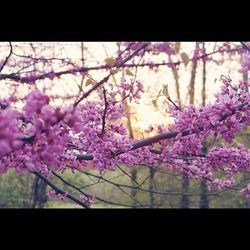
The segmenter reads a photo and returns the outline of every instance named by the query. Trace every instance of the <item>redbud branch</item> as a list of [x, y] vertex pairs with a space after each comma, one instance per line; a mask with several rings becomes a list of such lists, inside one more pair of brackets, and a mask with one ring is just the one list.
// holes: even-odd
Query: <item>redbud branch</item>
[[131, 176], [125, 171], [117, 164], [116, 163], [117, 168], [119, 168], [122, 173], [123, 173], [130, 178], [132, 182], [133, 182], [137, 185], [139, 185], [139, 183], [137, 181], [132, 178], [132, 176]]
[[[111, 72], [104, 78], [99, 82], [95, 84], [92, 88], [82, 95], [82, 96], [79, 100], [74, 103], [74, 107], [76, 107], [81, 101], [87, 97], [96, 89], [104, 83], [112, 76], [112, 72]], [[138, 54], [141, 50], [146, 48], [150, 43], [145, 43], [142, 45], [137, 49], [129, 56], [119, 64], [115, 66], [117, 67], [115, 68], [119, 68], [123, 65], [128, 61]]]
[[241, 42], [242, 45], [245, 50], [246, 48], [246, 50], [250, 51], [250, 48], [243, 42]]
[[[156, 143], [162, 140], [166, 139], [170, 139], [175, 137], [180, 133], [182, 133], [182, 136], [186, 136], [188, 135], [195, 134], [204, 130], [204, 128], [200, 127], [199, 127], [198, 131], [196, 130], [185, 130], [182, 132], [169, 132], [165, 133], [155, 136], [142, 140], [133, 144], [131, 150], [134, 150], [144, 146], [147, 146], [153, 143]], [[219, 122], [223, 121], [231, 115], [235, 113], [236, 110], [241, 110], [244, 106], [248, 105], [248, 101], [243, 103], [234, 109], [232, 110], [232, 114], [223, 114], [219, 120]]]
[[182, 112], [181, 108], [177, 106], [174, 102], [173, 100], [172, 102], [172, 100], [169, 95], [167, 98], [178, 110]]
[[71, 200], [85, 208], [91, 208], [88, 205], [76, 198], [69, 194], [65, 192], [59, 188], [53, 183], [50, 181], [45, 177], [38, 172], [36, 171], [32, 171], [34, 172], [30, 172], [32, 173], [40, 178], [56, 191], [56, 193], [58, 193], [64, 195]]
[[11, 42], [9, 42], [10, 47], [10, 51], [8, 56], [6, 57], [4, 62], [3, 63], [0, 68], [0, 73], [2, 71], [7, 62], [11, 55], [13, 51], [13, 48]]
[[[7, 79], [8, 79], [23, 83], [28, 83], [33, 82], [39, 80], [45, 79], [49, 77], [51, 73], [53, 73], [55, 77], [60, 77], [61, 75], [70, 74], [74, 74], [79, 72], [82, 73], [94, 70], [108, 69], [117, 68], [118, 66], [117, 64], [111, 66], [105, 64], [105, 65], [90, 67], [84, 67], [76, 68], [58, 72], [49, 72], [33, 78], [31, 79], [27, 77], [21, 77], [17, 75], [20, 70], [18, 72], [10, 74], [1, 74], [0, 76], [0, 80]], [[235, 49], [225, 50], [217, 50], [204, 55], [198, 57], [197, 60], [210, 56], [210, 55], [222, 52], [232, 52], [237, 51], [240, 49], [238, 48], [233, 48]], [[164, 66], [166, 65], [170, 67], [179, 65], [183, 63], [182, 61], [179, 61], [175, 62], [170, 62], [154, 63], [153, 66], [156, 67], [160, 66]], [[124, 65], [120, 65], [119, 68], [131, 68], [135, 67], [135, 65], [136, 64], [122, 64]], [[143, 64], [136, 65], [136, 67], [143, 67], [147, 66], [151, 67], [153, 63], [141, 63]], [[45, 59], [38, 59], [40, 60], [44, 60]], [[50, 60], [51, 59], [47, 59], [45, 60]], [[24, 69], [25, 67], [21, 68]]]
[[108, 105], [108, 103], [106, 95], [107, 90], [104, 88], [103, 88], [104, 104], [104, 110], [102, 118], [102, 130], [101, 134], [104, 134], [105, 130], [106, 116]]
[[[142, 147], [148, 146], [154, 143], [156, 143], [162, 140], [175, 138], [179, 133], [181, 133], [183, 137], [184, 136], [195, 134], [196, 134], [203, 131], [204, 129], [203, 127], [199, 127], [198, 130], [184, 130], [183, 132], [179, 131], [180, 132], [175, 131], [171, 132], [168, 132], [151, 137], [141, 140], [132, 144], [132, 146], [130, 150], [135, 150]], [[232, 114], [226, 114], [222, 115], [218, 122], [220, 122], [224, 121], [227, 118], [232, 115], [237, 111], [235, 110], [241, 110], [241, 109], [249, 104], [248, 102], [244, 102], [237, 107], [232, 110], [231, 113]], [[88, 154], [89, 155], [80, 155], [78, 154], [76, 155], [78, 160], [93, 160], [93, 156]], [[118, 152], [114, 153], [114, 157], [121, 154], [126, 153], [122, 151], [116, 151]], [[213, 126], [212, 123], [211, 126]]]

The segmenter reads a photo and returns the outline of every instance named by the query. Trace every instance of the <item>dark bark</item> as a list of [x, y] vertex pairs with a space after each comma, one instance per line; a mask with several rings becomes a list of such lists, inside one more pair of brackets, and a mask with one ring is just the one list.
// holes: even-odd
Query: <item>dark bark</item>
[[[209, 208], [209, 201], [207, 193], [207, 187], [206, 180], [204, 179], [202, 179], [200, 185], [200, 193], [201, 191], [200, 200], [200, 208]], [[205, 106], [206, 102], [206, 62], [207, 61], [203, 60], [203, 71], [202, 75], [203, 79], [202, 84], [202, 94], [201, 92], [202, 98], [202, 105]], [[207, 152], [207, 143], [206, 139], [203, 143], [202, 154], [206, 154]]]
[[[243, 75], [243, 80], [246, 84], [247, 86], [248, 78], [248, 72], [244, 72]], [[246, 198], [245, 201], [245, 206], [246, 208], [250, 208], [250, 198]], [[244, 173], [243, 176], [243, 180], [245, 180], [249, 179], [249, 173]], [[247, 87], [247, 92], [249, 92], [248, 85]]]
[[154, 181], [155, 169], [151, 168], [149, 168], [150, 172], [149, 184], [150, 198], [150, 208], [153, 208], [154, 206], [155, 200], [154, 193], [150, 191], [154, 191]]
[[[208, 191], [207, 188], [207, 184], [205, 179], [202, 179], [200, 185], [200, 194], [201, 192], [200, 199], [200, 208], [209, 208], [209, 201], [207, 191]], [[202, 154], [207, 154], [207, 143], [206, 139], [203, 143], [202, 152]]]
[[181, 208], [189, 208], [189, 196], [187, 194], [189, 191], [189, 179], [187, 174], [184, 174], [182, 178], [182, 191], [183, 195], [181, 197]]
[[[129, 134], [130, 139], [134, 139], [134, 137], [132, 125], [131, 120], [131, 116], [129, 112], [129, 106], [126, 101], [127, 115], [127, 123]], [[137, 206], [137, 189], [132, 189], [131, 192], [131, 196], [133, 197], [131, 206], [132, 208], [136, 208]], [[134, 186], [137, 180], [137, 169], [134, 168], [131, 173], [131, 185]]]
[[206, 180], [202, 180], [200, 184], [200, 189], [201, 193], [200, 198], [200, 208], [209, 208], [209, 202], [207, 192], [207, 187]]
[[34, 182], [34, 184], [33, 189], [34, 187], [34, 192], [32, 208], [44, 208], [45, 205], [47, 201], [47, 194], [46, 192], [47, 184], [42, 180], [38, 177], [36, 175]]
[[[132, 202], [131, 208], [132, 206], [132, 208], [136, 208], [137, 206], [137, 189], [132, 189], [131, 192], [131, 196], [133, 197]], [[134, 186], [135, 186], [135, 182], [137, 179], [137, 170], [135, 169], [133, 169], [131, 173], [132, 180], [131, 181], [131, 185]]]
[[[179, 79], [178, 70], [177, 72], [176, 68], [171, 68], [172, 73], [175, 80], [175, 86], [177, 99], [180, 100], [180, 90], [179, 83]], [[173, 63], [171, 56], [169, 54], [169, 62], [172, 63]]]
[[[196, 68], [197, 70], [197, 61], [195, 61], [194, 63], [193, 61], [192, 67], [191, 76], [189, 88], [189, 96], [190, 100], [189, 98], [190, 101], [189, 102], [190, 104], [194, 104], [195, 89], [194, 85], [195, 87]], [[197, 42], [196, 45], [196, 49], [198, 45], [198, 44]]]

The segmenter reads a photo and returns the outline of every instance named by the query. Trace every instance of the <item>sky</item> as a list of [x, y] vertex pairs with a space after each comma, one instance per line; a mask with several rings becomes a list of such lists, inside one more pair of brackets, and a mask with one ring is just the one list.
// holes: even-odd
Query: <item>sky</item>
[[[139, 104], [135, 105], [132, 105], [133, 110], [137, 113], [136, 117], [133, 121], [133, 125], [139, 129], [145, 129], [150, 125], [160, 123], [166, 124], [171, 122], [166, 113], [167, 104], [163, 100], [159, 102], [159, 109], [157, 109], [152, 105], [152, 101], [162, 87], [163, 84], [168, 85], [168, 89], [172, 99], [176, 100], [175, 82], [170, 68], [164, 66], [159, 68], [158, 72], [149, 71], [147, 68], [138, 69], [137, 78], [143, 82], [145, 89], [145, 91]], [[237, 60], [228, 60], [222, 65], [217, 65], [213, 63], [209, 63], [207, 66], [206, 84], [207, 88], [206, 94], [207, 98], [207, 102], [213, 101], [213, 95], [219, 90], [220, 86], [219, 79], [221, 75], [227, 75], [229, 74], [233, 81], [243, 78], [238, 71], [239, 67], [239, 58], [234, 58]], [[113, 56], [116, 51], [116, 47], [115, 42], [84, 42], [84, 46], [87, 47], [88, 53], [85, 52], [86, 62], [88, 66], [103, 65], [106, 58]], [[67, 57], [77, 61], [81, 58], [81, 42], [69, 42], [43, 43], [32, 43], [36, 46], [40, 46], [41, 47], [55, 44], [53, 53], [61, 57]], [[181, 93], [181, 100], [183, 103], [187, 103], [188, 86], [190, 81], [191, 64], [190, 62], [186, 68], [182, 65], [180, 66], [179, 73], [179, 81]], [[51, 91], [54, 93], [66, 93], [68, 94], [77, 91], [76, 84], [78, 80], [74, 79], [70, 76], [65, 76], [61, 82]], [[198, 64], [195, 87], [195, 104], [201, 104], [202, 68]], [[16, 53], [21, 54], [27, 54], [29, 44], [25, 43], [13, 43]], [[181, 51], [184, 51], [188, 54], [193, 51], [196, 42], [181, 42]], [[91, 72], [91, 74], [97, 81], [102, 79], [108, 72]], [[0, 85], [0, 96], [2, 97], [8, 93], [8, 85]], [[159, 55], [154, 59], [158, 61], [168, 60], [167, 55]], [[3, 59], [8, 50], [5, 49], [0, 51], [0, 55]], [[22, 86], [22, 90], [24, 94], [28, 92], [27, 86]], [[9, 44], [7, 43], [0, 42], [0, 48]], [[213, 42], [208, 43], [208, 50], [212, 48]], [[40, 83], [37, 87], [42, 88], [45, 83]], [[178, 60], [176, 57], [173, 61]], [[119, 80], [118, 76], [115, 77]]]

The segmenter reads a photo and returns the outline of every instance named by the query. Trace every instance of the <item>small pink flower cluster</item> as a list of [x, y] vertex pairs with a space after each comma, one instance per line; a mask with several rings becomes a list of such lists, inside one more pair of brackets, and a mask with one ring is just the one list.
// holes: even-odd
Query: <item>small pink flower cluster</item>
[[242, 54], [241, 69], [240, 67], [239, 72], [243, 73], [244, 72], [248, 72], [250, 69], [250, 52], [248, 51], [247, 51]]
[[226, 174], [230, 175], [244, 171], [245, 171], [249, 168], [250, 154], [250, 150], [245, 149], [243, 145], [239, 144], [236, 148], [228, 148], [224, 146], [218, 147], [214, 147], [210, 149], [207, 155], [207, 161], [211, 167], [215, 170], [221, 170], [223, 169]]
[[122, 100], [123, 99], [129, 96], [130, 103], [132, 100], [136, 100], [135, 101], [141, 98], [141, 93], [143, 93], [144, 92], [142, 83], [141, 82], [137, 80], [135, 83], [136, 83], [136, 87], [134, 83], [130, 83], [124, 80], [123, 79], [120, 83], [120, 88], [122, 89], [117, 92], [121, 95]]
[[171, 55], [175, 54], [175, 50], [171, 47], [169, 43], [165, 42], [160, 42], [162, 43], [158, 43], [154, 44], [154, 52], [163, 52], [169, 55]]
[[220, 179], [216, 178], [211, 184], [209, 184], [210, 189], [211, 187], [212, 186], [220, 190], [227, 188], [229, 188], [235, 185], [235, 180], [233, 178], [229, 179]]
[[96, 199], [96, 198], [97, 197], [93, 196], [80, 195], [80, 197], [79, 197], [81, 201], [82, 201], [88, 205], [89, 206], [93, 204]]
[[54, 191], [49, 191], [48, 193], [47, 191], [47, 196], [50, 198], [54, 198], [59, 199], [63, 201], [65, 201], [67, 198], [68, 193], [63, 193], [65, 194], [58, 193]]
[[21, 128], [20, 128], [18, 119], [20, 118], [20, 114], [15, 110], [11, 108], [7, 108], [5, 109], [0, 111], [0, 157], [2, 157], [20, 148], [23, 143], [20, 139], [22, 137], [22, 133]]
[[240, 193], [248, 198], [250, 198], [250, 184], [248, 184], [247, 187], [241, 190], [240, 189]]

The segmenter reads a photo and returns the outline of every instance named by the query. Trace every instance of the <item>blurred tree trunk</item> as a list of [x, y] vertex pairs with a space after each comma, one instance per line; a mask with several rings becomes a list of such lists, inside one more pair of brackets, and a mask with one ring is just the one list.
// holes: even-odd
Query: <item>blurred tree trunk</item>
[[[209, 202], [207, 192], [208, 191], [207, 188], [206, 180], [204, 179], [202, 179], [200, 185], [200, 208], [209, 208]], [[202, 154], [206, 154], [207, 152], [208, 147], [207, 146], [207, 140], [205, 140], [203, 141]]]
[[[182, 179], [182, 192], [184, 193], [181, 197], [181, 208], [189, 208], [189, 197], [187, 194], [189, 191], [189, 179], [187, 174], [185, 173], [184, 172]], [[190, 83], [189, 88], [189, 102], [190, 104], [194, 104], [194, 100], [195, 90], [194, 85], [195, 87], [195, 81], [197, 65], [197, 62], [193, 62], [192, 66]], [[198, 43], [198, 42], [197, 41], [195, 46], [197, 49]]]
[[[137, 195], [137, 190], [135, 189], [131, 189], [131, 194], [133, 198], [131, 207], [134, 208], [138, 207], [137, 206], [137, 201], [136, 203]], [[135, 182], [133, 182], [137, 180], [137, 170], [135, 169], [133, 169], [131, 173], [132, 180], [131, 183], [134, 187], [135, 186]]]
[[[127, 114], [126, 112], [127, 118], [127, 123], [129, 134], [130, 139], [134, 139], [133, 130], [131, 120], [131, 118], [129, 106], [126, 101], [125, 105], [126, 105]], [[137, 190], [135, 189], [131, 189], [131, 195], [133, 198], [131, 206], [132, 208], [136, 208], [137, 206], [137, 201], [136, 203], [137, 197]], [[131, 182], [132, 186], [135, 186], [135, 183], [137, 179], [137, 171], [134, 167], [131, 173], [131, 178], [132, 178]]]
[[[244, 72], [243, 75], [243, 80], [247, 85], [248, 79], [248, 72]], [[250, 208], [250, 198], [245, 198], [245, 206], [246, 208]], [[243, 173], [243, 180], [244, 182], [248, 180], [249, 178], [249, 173]], [[247, 92], [249, 92], [248, 86], [247, 88]]]
[[[85, 47], [84, 46], [84, 42], [81, 42], [81, 55], [82, 67], [86, 66], [85, 65], [84, 51]], [[85, 78], [83, 74], [81, 80], [81, 81], [79, 89], [82, 93], [83, 90], [83, 88], [84, 78]]]
[[28, 175], [27, 178], [27, 186], [28, 196], [27, 194], [28, 200], [28, 206], [26, 207], [30, 207], [28, 208], [32, 207], [34, 198], [33, 191], [34, 176], [30, 175]]
[[206, 62], [207, 61], [203, 60], [203, 65], [202, 80], [202, 106], [205, 106], [206, 102]]
[[189, 179], [187, 174], [184, 174], [182, 178], [182, 193], [183, 193], [181, 197], [181, 205], [180, 203], [181, 208], [189, 208], [189, 196], [187, 194], [189, 191]]
[[[149, 168], [150, 172], [149, 183], [149, 191], [153, 191], [154, 189], [154, 181], [155, 169], [151, 168]], [[154, 193], [150, 192], [149, 195], [150, 193], [150, 208], [154, 208], [154, 202], [155, 204], [154, 199]]]
[[[247, 84], [248, 80], [248, 72], [243, 72], [243, 81]], [[249, 89], [247, 85], [247, 91], [248, 93], [249, 91]]]
[[[180, 91], [179, 82], [179, 78], [178, 71], [176, 70], [177, 69], [172, 67], [171, 69], [173, 76], [175, 80], [175, 84], [176, 94], [177, 100], [180, 100]], [[169, 54], [169, 62], [171, 63], [173, 62], [171, 57]]]
[[[190, 101], [189, 102], [190, 104], [194, 104], [195, 88], [194, 89], [195, 83], [196, 72], [197, 66], [197, 62], [195, 62], [197, 61], [193, 62], [192, 67], [191, 76], [189, 88], [189, 96], [190, 100], [189, 98]], [[196, 41], [196, 49], [198, 45], [198, 44]]]
[[[209, 202], [207, 192], [208, 191], [207, 188], [206, 180], [202, 179], [200, 185], [200, 194], [201, 192], [200, 199], [200, 208], [209, 208]], [[202, 83], [202, 105], [205, 106], [206, 102], [206, 62], [207, 61], [203, 60], [203, 67], [202, 78], [203, 76]], [[207, 144], [207, 140], [204, 140], [203, 144], [202, 153], [205, 154], [207, 153], [208, 146]], [[205, 46], [204, 44], [203, 46]]]
[[46, 193], [47, 184], [42, 180], [38, 177], [35, 177], [33, 188], [34, 192], [33, 199], [33, 203], [32, 208], [44, 208], [45, 205], [47, 201], [47, 191]]

